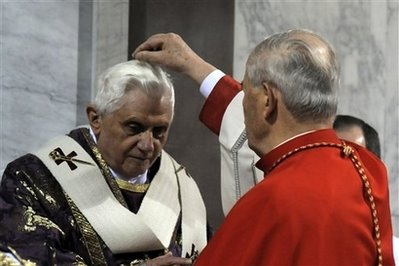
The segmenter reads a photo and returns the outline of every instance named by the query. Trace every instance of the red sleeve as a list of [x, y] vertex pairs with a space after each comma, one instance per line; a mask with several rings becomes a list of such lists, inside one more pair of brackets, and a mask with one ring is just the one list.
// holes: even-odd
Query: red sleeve
[[221, 79], [218, 82], [207, 99], [202, 109], [199, 117], [202, 122], [213, 132], [218, 135], [219, 135], [222, 119], [225, 111], [231, 101], [241, 89], [241, 84], [239, 83], [231, 77], [226, 75]]

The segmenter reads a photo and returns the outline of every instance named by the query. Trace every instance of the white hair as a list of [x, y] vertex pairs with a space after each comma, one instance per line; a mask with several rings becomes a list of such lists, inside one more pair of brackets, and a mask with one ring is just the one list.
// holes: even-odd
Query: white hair
[[150, 97], [159, 97], [168, 96], [173, 111], [174, 109], [175, 98], [173, 85], [169, 76], [161, 67], [153, 65], [143, 61], [131, 60], [113, 66], [103, 72], [98, 81], [98, 90], [95, 98], [94, 103], [100, 114], [105, 115], [113, 112], [119, 108], [122, 99], [130, 90], [140, 90]]
[[247, 64], [247, 75], [252, 84], [259, 86], [264, 82], [268, 82], [274, 85], [282, 94], [284, 103], [289, 111], [297, 121], [309, 121], [320, 122], [329, 120], [336, 115], [337, 107], [338, 74], [339, 70], [334, 51], [328, 43], [315, 33], [307, 30], [290, 30], [290, 31], [274, 34], [268, 37], [256, 47], [249, 57]]

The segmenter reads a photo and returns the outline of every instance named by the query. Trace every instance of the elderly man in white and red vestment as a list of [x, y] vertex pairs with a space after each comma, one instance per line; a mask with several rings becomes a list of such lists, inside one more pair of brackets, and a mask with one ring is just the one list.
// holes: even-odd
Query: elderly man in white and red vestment
[[[241, 84], [217, 70], [194, 53], [177, 34], [159, 34], [152, 36], [135, 50], [133, 55], [138, 59], [158, 63], [184, 73], [202, 85], [201, 89], [207, 99], [200, 116], [201, 120], [214, 132], [219, 135], [223, 154], [230, 161], [237, 161], [237, 171], [249, 172], [254, 165], [263, 172], [263, 180], [256, 180], [256, 173], [251, 174], [246, 189], [232, 208], [236, 198], [230, 199], [231, 193], [224, 198], [224, 209], [227, 214], [226, 219], [196, 261], [195, 266], [206, 265], [393, 265], [392, 232], [387, 174], [384, 164], [373, 154], [361, 146], [340, 140], [332, 128], [337, 106], [338, 68], [334, 52], [329, 44], [315, 33], [305, 30], [292, 30], [269, 36], [255, 48], [248, 58], [245, 77]], [[258, 158], [247, 152], [237, 153], [244, 144], [246, 136], [250, 148], [255, 152]], [[204, 83], [213, 84], [211, 92]], [[250, 182], [258, 183], [251, 189]], [[243, 120], [246, 131], [242, 132]]]

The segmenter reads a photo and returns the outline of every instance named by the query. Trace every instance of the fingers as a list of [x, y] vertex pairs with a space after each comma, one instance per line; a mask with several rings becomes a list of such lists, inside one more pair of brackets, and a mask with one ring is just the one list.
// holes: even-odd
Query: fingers
[[133, 58], [136, 58], [137, 53], [144, 51], [152, 51], [161, 50], [163, 45], [166, 38], [165, 34], [155, 34], [147, 39], [146, 41], [138, 46], [132, 54]]
[[162, 256], [165, 258], [165, 262], [169, 264], [170, 265], [190, 265], [192, 264], [192, 260], [188, 258], [176, 257], [170, 252]]
[[204, 78], [216, 68], [205, 61], [194, 52], [180, 36], [174, 33], [166, 33], [164, 34], [157, 34], [150, 37], [143, 43], [136, 48], [132, 55], [136, 59], [159, 65], [186, 75], [199, 84], [203, 81]]
[[153, 259], [146, 261], [145, 265], [148, 266], [160, 266], [165, 265], [163, 266], [174, 265], [191, 265], [192, 263], [191, 259], [178, 257], [173, 256], [171, 252], [169, 252], [166, 254]]
[[134, 56], [134, 58], [139, 60], [146, 61], [156, 64], [161, 64], [164, 59], [164, 56], [161, 51], [150, 51], [145, 50], [141, 51], [138, 51]]
[[179, 54], [182, 50], [179, 41], [182, 39], [177, 34], [171, 33], [164, 34], [157, 34], [150, 37], [143, 43], [136, 48], [132, 55], [136, 59], [152, 63], [161, 65], [165, 67], [169, 67], [178, 71], [180, 70], [181, 64], [179, 60], [180, 54]]

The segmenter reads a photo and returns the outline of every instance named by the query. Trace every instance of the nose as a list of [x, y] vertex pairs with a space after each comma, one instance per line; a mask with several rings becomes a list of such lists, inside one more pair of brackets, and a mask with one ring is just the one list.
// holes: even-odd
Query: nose
[[137, 147], [144, 152], [150, 152], [154, 150], [154, 145], [153, 136], [151, 131], [145, 131], [140, 133], [140, 138], [138, 142]]

